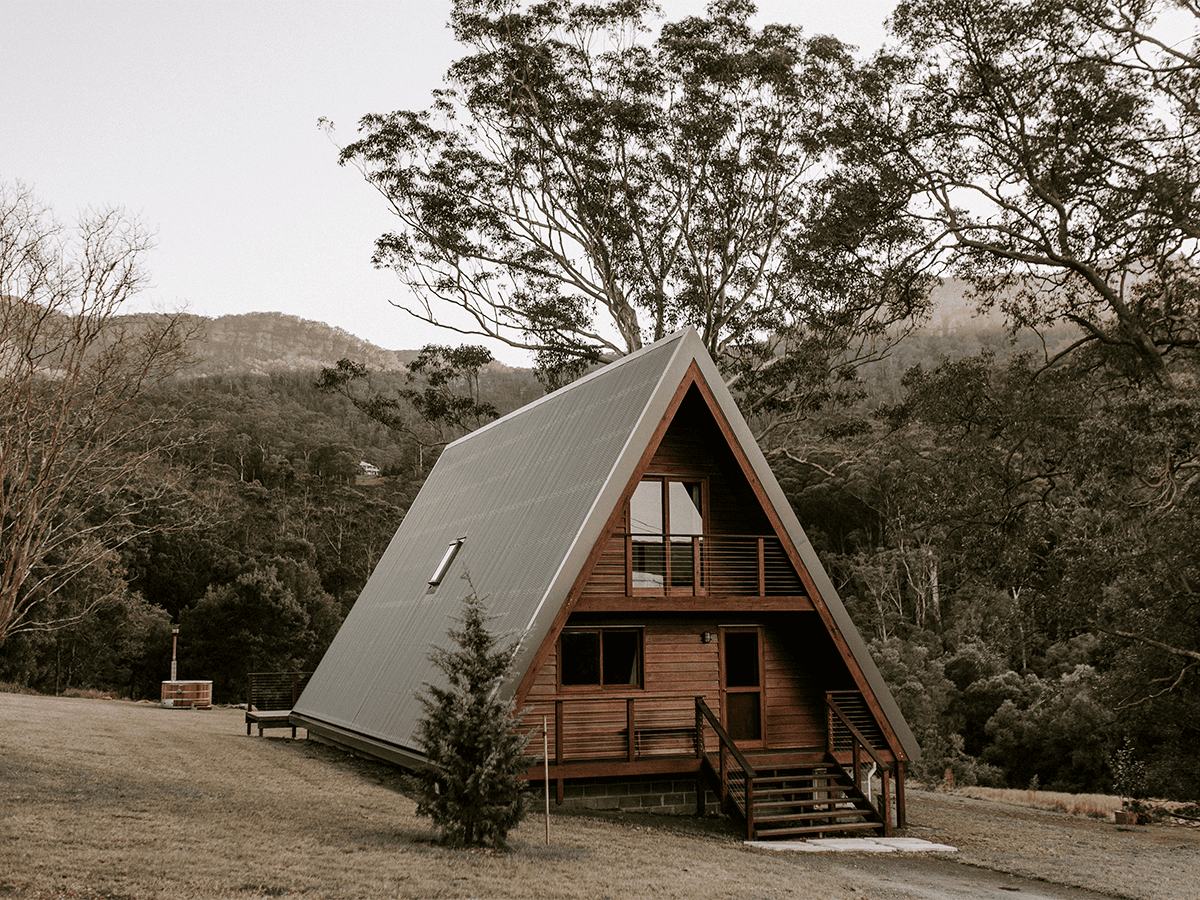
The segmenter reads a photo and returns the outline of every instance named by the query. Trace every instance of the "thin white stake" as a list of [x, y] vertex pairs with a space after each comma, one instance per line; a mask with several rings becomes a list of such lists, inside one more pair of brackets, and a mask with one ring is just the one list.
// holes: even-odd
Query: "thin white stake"
[[543, 740], [544, 750], [543, 754], [544, 764], [545, 821], [545, 826], [546, 844], [549, 845], [550, 841], [550, 803], [549, 780], [548, 751], [548, 721], [547, 716], [543, 715]]

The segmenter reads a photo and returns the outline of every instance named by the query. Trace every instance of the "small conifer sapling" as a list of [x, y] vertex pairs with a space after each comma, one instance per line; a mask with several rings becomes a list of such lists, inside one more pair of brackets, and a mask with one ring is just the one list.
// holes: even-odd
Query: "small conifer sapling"
[[455, 643], [455, 649], [433, 648], [429, 657], [447, 678], [447, 687], [425, 684], [425, 693], [419, 697], [425, 711], [418, 728], [418, 741], [432, 766], [418, 775], [420, 798], [416, 813], [431, 818], [444, 843], [453, 847], [505, 847], [508, 832], [520, 822], [526, 812], [520, 776], [531, 764], [525, 753], [528, 736], [519, 732], [520, 716], [513, 716], [514, 704], [498, 698], [498, 688], [511, 668], [513, 646], [498, 647], [499, 638], [489, 631], [485, 605], [473, 589], [464, 600], [461, 615], [454, 619], [459, 625], [446, 633]]

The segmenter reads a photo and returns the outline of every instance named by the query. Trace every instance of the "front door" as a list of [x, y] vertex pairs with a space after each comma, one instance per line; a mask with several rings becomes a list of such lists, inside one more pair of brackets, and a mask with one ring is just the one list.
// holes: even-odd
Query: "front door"
[[721, 714], [723, 727], [738, 746], [759, 747], [764, 746], [765, 734], [763, 688], [762, 629], [757, 626], [722, 626], [720, 630], [720, 671], [722, 706]]

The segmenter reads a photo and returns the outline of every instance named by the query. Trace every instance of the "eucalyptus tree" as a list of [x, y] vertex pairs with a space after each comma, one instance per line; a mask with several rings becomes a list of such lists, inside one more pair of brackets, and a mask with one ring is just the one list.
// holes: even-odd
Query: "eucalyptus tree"
[[1200, 334], [1200, 159], [1195, 152], [1200, 129], [1200, 5], [1187, 0], [906, 0], [896, 8], [890, 25], [903, 44], [889, 65], [906, 73], [910, 87], [899, 96], [908, 118], [903, 139], [890, 145], [883, 164], [890, 176], [902, 171], [911, 179], [918, 202], [912, 210], [934, 222], [955, 254], [958, 272], [972, 280], [983, 302], [1000, 305], [1015, 325], [1037, 326], [1067, 320], [1080, 328], [1079, 339], [1061, 354], [1089, 347], [1119, 367], [1120, 375], [1178, 391], [1181, 367], [1194, 367]]
[[603, 359], [621, 356], [684, 325], [695, 326], [762, 432], [784, 429], [803, 411], [845, 390], [857, 362], [877, 354], [920, 310], [928, 283], [920, 267], [921, 232], [900, 215], [908, 195], [839, 161], [841, 152], [856, 144], [856, 123], [887, 95], [875, 73], [856, 64], [848, 47], [829, 37], [805, 37], [796, 25], [752, 26], [753, 4], [741, 0], [716, 0], [703, 16], [658, 24], [651, 0], [590, 3], [457, 0], [450, 21], [467, 54], [451, 66], [430, 110], [367, 115], [356, 140], [341, 150], [340, 162], [356, 165], [385, 199], [398, 227], [377, 239], [373, 263], [395, 271], [408, 292], [394, 304], [420, 319], [464, 334], [492, 338], [533, 353], [546, 383], [556, 385]]

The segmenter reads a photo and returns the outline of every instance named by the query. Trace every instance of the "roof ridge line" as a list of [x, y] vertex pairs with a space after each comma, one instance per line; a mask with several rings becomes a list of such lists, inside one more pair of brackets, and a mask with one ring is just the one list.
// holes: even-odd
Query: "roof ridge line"
[[692, 326], [686, 326], [661, 339], [606, 364], [578, 379], [538, 398], [481, 427], [474, 430], [446, 445], [446, 449], [474, 436], [489, 430], [500, 423], [533, 409], [549, 399], [582, 385], [613, 368], [634, 361], [647, 353], [671, 342], [680, 340], [690, 332], [698, 334]]

